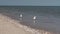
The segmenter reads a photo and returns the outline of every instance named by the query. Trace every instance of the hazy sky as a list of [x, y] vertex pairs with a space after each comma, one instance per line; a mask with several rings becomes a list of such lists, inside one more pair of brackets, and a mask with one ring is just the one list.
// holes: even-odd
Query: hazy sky
[[28, 6], [26, 5], [37, 6], [60, 6], [60, 0], [0, 0], [0, 5], [23, 5]]

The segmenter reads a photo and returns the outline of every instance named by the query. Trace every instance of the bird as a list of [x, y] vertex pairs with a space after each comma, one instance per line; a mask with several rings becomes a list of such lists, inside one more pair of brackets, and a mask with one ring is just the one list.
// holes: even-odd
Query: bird
[[33, 19], [36, 20], [36, 17], [38, 16], [34, 16]]
[[21, 14], [19, 16], [21, 21], [23, 19], [23, 15]]
[[23, 17], [21, 13], [20, 16], [21, 19]]
[[33, 19], [34, 24], [36, 21], [36, 17], [38, 16], [34, 16]]

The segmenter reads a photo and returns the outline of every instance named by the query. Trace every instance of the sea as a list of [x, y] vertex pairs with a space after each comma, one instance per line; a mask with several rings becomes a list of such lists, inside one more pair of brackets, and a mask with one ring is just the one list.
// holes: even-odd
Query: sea
[[[32, 28], [37, 29], [43, 29], [49, 31], [60, 32], [60, 6], [0, 6], [0, 13], [9, 17], [16, 20], [21, 21], [18, 23], [22, 23], [20, 24], [25, 25]], [[22, 21], [20, 18], [20, 14], [22, 14]], [[36, 20], [33, 19], [34, 16], [36, 16]], [[35, 24], [34, 22], [35, 20]]]

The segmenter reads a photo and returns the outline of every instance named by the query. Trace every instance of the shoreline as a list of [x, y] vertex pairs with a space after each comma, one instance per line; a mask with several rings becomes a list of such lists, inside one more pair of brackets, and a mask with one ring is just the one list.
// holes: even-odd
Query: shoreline
[[13, 20], [8, 17], [4, 16], [0, 14], [0, 34], [33, 34], [30, 32], [25, 31], [23, 28], [16, 26], [19, 24], [13, 24], [18, 22], [14, 20]]
[[[51, 33], [43, 30], [36, 30], [36, 29], [33, 29], [24, 25], [21, 25], [20, 23], [18, 23], [19, 21], [13, 20], [8, 17], [5, 17], [5, 16], [1, 16], [1, 14], [0, 14], [0, 19], [2, 19], [0, 20], [1, 23], [1, 20], [3, 20], [4, 23], [2, 23], [1, 27], [4, 27], [3, 24], [6, 25], [4, 24], [5, 23], [4, 21], [6, 21], [7, 20], [7, 23], [6, 24], [8, 25], [9, 23], [15, 26], [19, 29], [19, 28], [23, 28], [23, 31], [25, 30], [27, 32], [24, 33], [29, 32], [34, 34], [40, 34], [40, 33]], [[7, 28], [9, 28], [8, 26]], [[10, 20], [12, 20], [10, 21]], [[6, 20], [5, 19], [6, 19]], [[8, 20], [7, 19], [8, 19]], [[8, 24], [7, 23], [8, 23]], [[5, 26], [6, 27], [6, 26]], [[11, 26], [10, 27], [11, 27]]]

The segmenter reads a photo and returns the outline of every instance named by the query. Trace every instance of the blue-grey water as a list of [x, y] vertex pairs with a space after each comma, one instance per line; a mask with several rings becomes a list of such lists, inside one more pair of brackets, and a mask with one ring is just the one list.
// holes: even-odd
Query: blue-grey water
[[[13, 19], [15, 19], [19, 21], [20, 21], [19, 15], [22, 14], [23, 14], [23, 20], [22, 21], [24, 22], [19, 22], [24, 25], [29, 26], [32, 28], [39, 29], [43, 29], [49, 31], [60, 32], [60, 6], [0, 6], [0, 13], [9, 17]], [[37, 16], [36, 23], [33, 23], [33, 18], [32, 20], [33, 16]]]

